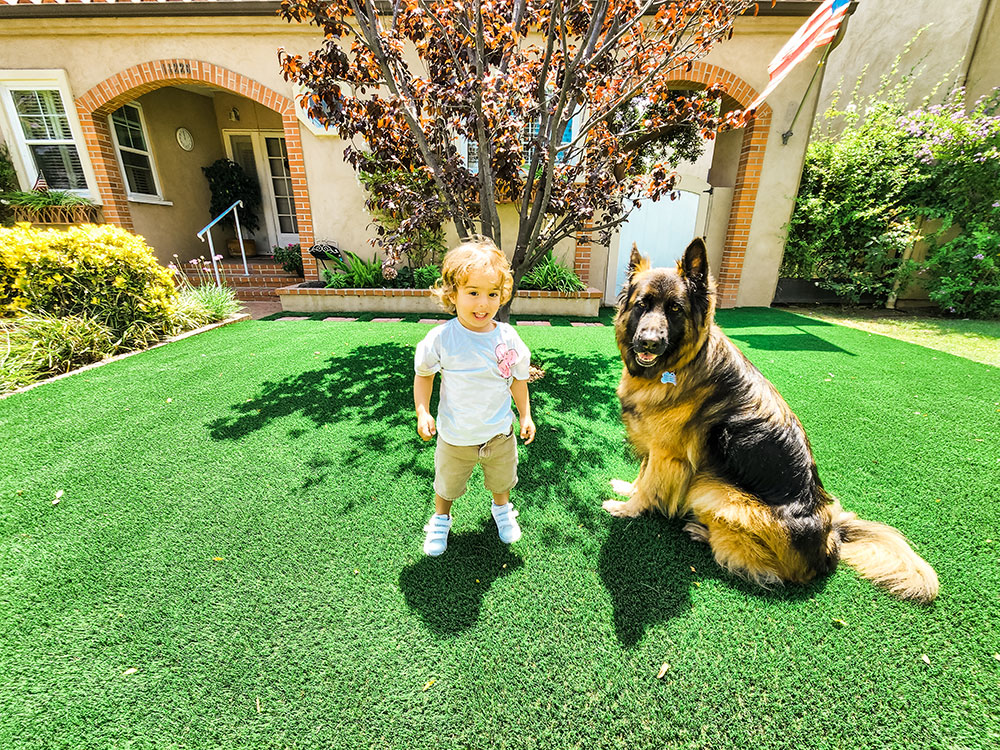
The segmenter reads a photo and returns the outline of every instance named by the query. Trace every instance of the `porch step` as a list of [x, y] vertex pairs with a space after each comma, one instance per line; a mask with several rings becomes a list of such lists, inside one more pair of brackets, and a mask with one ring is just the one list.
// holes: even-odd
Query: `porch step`
[[[249, 287], [282, 287], [302, 282], [305, 278], [292, 274], [260, 275], [252, 271], [250, 276], [243, 274], [241, 268], [238, 274], [229, 270], [224, 271], [223, 283], [228, 286], [236, 288]], [[190, 273], [186, 276], [193, 282], [197, 281], [199, 275]]]
[[[253, 256], [247, 258], [247, 263], [251, 273], [258, 273], [270, 275], [282, 274], [286, 273], [280, 263], [275, 261], [271, 256]], [[226, 257], [218, 261], [219, 266], [227, 273], [234, 272], [243, 273], [243, 263], [241, 257]], [[198, 275], [190, 262], [181, 262], [181, 266], [187, 274]], [[206, 262], [206, 267], [211, 268], [211, 260]]]
[[236, 287], [234, 290], [236, 294], [236, 299], [240, 301], [279, 301], [280, 299], [276, 292], [277, 287], [257, 286], [259, 287]]

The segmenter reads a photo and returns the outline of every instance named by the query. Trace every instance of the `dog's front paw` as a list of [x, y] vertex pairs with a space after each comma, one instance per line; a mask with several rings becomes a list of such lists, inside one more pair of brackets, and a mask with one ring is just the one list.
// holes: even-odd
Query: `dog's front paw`
[[618, 479], [612, 479], [610, 482], [612, 488], [615, 493], [625, 497], [631, 496], [633, 489], [633, 483]]
[[613, 500], [607, 500], [602, 503], [602, 508], [612, 515], [618, 517], [635, 517], [639, 515], [640, 511], [636, 510], [635, 506], [628, 502]]

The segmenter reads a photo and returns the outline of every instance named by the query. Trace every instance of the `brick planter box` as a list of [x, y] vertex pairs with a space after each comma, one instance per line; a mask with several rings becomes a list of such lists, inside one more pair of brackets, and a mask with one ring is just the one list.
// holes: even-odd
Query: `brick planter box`
[[[281, 300], [283, 310], [294, 312], [370, 312], [403, 313], [439, 313], [443, 312], [437, 300], [428, 289], [340, 289], [294, 285], [280, 288], [275, 291]], [[602, 294], [599, 290], [591, 288], [585, 291], [572, 293], [527, 290], [517, 292], [512, 308], [512, 314], [524, 316], [552, 316], [597, 317]]]

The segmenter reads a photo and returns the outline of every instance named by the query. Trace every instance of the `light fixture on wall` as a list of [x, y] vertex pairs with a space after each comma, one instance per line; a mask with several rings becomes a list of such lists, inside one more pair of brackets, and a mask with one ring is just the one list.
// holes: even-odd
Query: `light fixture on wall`
[[229, 116], [229, 120], [235, 122], [240, 122], [240, 113], [238, 108], [234, 106], [230, 111]]

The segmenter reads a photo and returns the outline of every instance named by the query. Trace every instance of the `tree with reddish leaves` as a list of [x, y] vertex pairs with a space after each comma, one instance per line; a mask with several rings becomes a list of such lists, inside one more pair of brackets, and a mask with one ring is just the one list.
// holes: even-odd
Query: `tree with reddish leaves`
[[[350, 141], [345, 156], [357, 170], [377, 168], [400, 179], [378, 180], [379, 189], [368, 194], [368, 208], [402, 218], [392, 229], [381, 228], [376, 240], [390, 265], [407, 252], [408, 239], [451, 220], [460, 235], [483, 234], [502, 246], [513, 244], [512, 266], [516, 289], [523, 275], [561, 241], [588, 227], [606, 244], [638, 202], [672, 196], [678, 160], [693, 157], [727, 120], [720, 115], [721, 85], [682, 94], [669, 87], [715, 44], [731, 36], [735, 17], [756, 4], [750, 0], [494, 0], [473, 3], [453, 0], [282, 0], [280, 14], [288, 20], [318, 25], [324, 35], [324, 46], [305, 57], [278, 51], [284, 77], [303, 86], [302, 102], [309, 115]], [[518, 217], [515, 242], [503, 242], [499, 203], [509, 201]], [[499, 315], [507, 319], [509, 304]]]

